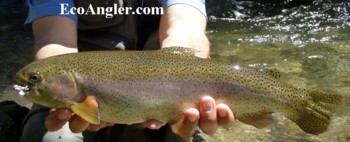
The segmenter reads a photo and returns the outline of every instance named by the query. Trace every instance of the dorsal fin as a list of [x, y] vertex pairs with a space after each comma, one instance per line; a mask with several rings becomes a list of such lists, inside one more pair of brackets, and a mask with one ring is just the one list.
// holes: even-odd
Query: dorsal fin
[[276, 78], [274, 79], [279, 79], [281, 77], [281, 73], [276, 69], [272, 68], [268, 68], [266, 69], [260, 69], [260, 71], [271, 77]]
[[198, 58], [201, 56], [196, 55], [200, 52], [192, 48], [182, 47], [165, 47], [157, 51], [159, 52], [171, 54], [181, 55], [181, 56], [194, 58]]

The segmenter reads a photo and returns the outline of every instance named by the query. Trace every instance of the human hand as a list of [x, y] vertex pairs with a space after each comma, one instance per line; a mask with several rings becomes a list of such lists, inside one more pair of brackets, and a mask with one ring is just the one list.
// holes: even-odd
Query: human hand
[[95, 131], [97, 131], [105, 127], [111, 126], [115, 124], [107, 122], [102, 122], [99, 124], [92, 124], [88, 122], [79, 116], [74, 114], [71, 110], [63, 108], [61, 109], [56, 109], [58, 110], [53, 109], [47, 117], [45, 123], [45, 125], [49, 132], [50, 131], [56, 131], [60, 129], [69, 121], [69, 126], [70, 130], [74, 133], [77, 133], [82, 132], [86, 130]]
[[[227, 105], [223, 104], [217, 104], [213, 98], [209, 96], [206, 96], [201, 99], [199, 106], [199, 110], [192, 108], [187, 109], [184, 113], [184, 117], [174, 123], [170, 123], [173, 132], [181, 137], [186, 139], [190, 138], [197, 128], [198, 125], [202, 131], [207, 134], [214, 134], [219, 126], [226, 129], [230, 128], [233, 124], [235, 118], [231, 110]], [[165, 124], [155, 120], [147, 121], [148, 128], [153, 129], [158, 129]]]
[[[84, 119], [79, 116], [74, 114], [71, 110], [64, 108], [60, 108], [62, 109], [52, 109], [50, 113], [47, 117], [45, 122], [45, 126], [48, 130], [49, 131], [56, 131], [60, 129], [68, 122], [69, 122], [69, 126], [70, 130], [74, 133], [79, 133], [84, 131], [87, 130], [94, 132], [98, 131], [103, 128], [114, 125], [114, 123], [106, 122], [101, 121], [100, 124], [92, 124], [88, 122]], [[158, 129], [164, 125], [166, 124], [155, 120], [149, 120], [145, 123], [149, 129]]]

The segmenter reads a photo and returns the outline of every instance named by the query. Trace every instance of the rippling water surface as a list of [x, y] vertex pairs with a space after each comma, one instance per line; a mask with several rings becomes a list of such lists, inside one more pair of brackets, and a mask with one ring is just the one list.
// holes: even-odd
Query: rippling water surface
[[[208, 32], [212, 46], [212, 52], [211, 57], [217, 59], [226, 60], [238, 65], [255, 69], [268, 68], [273, 68], [277, 69], [281, 72], [282, 76], [281, 80], [290, 84], [303, 88], [317, 88], [331, 92], [335, 92], [350, 97], [350, 3], [343, 1], [337, 3], [324, 2], [315, 2], [311, 5], [294, 7], [289, 9], [283, 9], [277, 14], [268, 16], [264, 15], [251, 17], [246, 9], [237, 14], [244, 17], [234, 18], [211, 18]], [[296, 125], [282, 116], [278, 115], [274, 115], [277, 121], [270, 127], [265, 129], [259, 129], [240, 123], [236, 123], [234, 127], [229, 130], [222, 130], [213, 137], [210, 138], [211, 141], [242, 141], [246, 142], [255, 141], [312, 141], [321, 142], [338, 141], [343, 142], [350, 141], [350, 109], [341, 112], [334, 118], [328, 131], [318, 136], [306, 134], [299, 129]], [[247, 6], [251, 2], [246, 1], [239, 3], [243, 6]]]

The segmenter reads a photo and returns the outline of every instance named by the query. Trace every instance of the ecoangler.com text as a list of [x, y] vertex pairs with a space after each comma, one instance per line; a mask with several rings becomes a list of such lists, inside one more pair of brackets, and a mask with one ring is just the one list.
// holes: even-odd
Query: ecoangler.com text
[[163, 8], [161, 7], [139, 7], [135, 9], [134, 11], [132, 7], [118, 7], [117, 4], [114, 4], [113, 7], [94, 7], [91, 3], [87, 8], [81, 7], [69, 7], [71, 6], [67, 3], [60, 3], [61, 8], [60, 15], [105, 15], [106, 18], [113, 18], [114, 15], [130, 15], [128, 14], [137, 15], [162, 15], [163, 13]]

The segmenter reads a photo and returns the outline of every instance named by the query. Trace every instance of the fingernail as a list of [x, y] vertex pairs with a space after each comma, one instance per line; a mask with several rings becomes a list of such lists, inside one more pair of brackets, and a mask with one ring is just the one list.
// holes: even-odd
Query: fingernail
[[198, 120], [198, 117], [196, 116], [192, 116], [187, 119], [191, 122], [194, 122]]
[[203, 104], [203, 109], [207, 112], [209, 112], [213, 110], [214, 106], [215, 105], [211, 102], [207, 102]]
[[64, 113], [60, 113], [58, 116], [58, 119], [62, 120], [66, 120], [68, 116]]
[[218, 113], [219, 117], [226, 117], [227, 114], [226, 111], [222, 110], [218, 110]]

